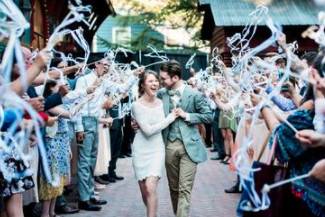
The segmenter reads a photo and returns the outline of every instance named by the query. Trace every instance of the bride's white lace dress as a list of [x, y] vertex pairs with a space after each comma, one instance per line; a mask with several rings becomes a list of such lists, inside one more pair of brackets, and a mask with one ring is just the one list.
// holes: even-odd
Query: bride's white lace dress
[[136, 179], [140, 181], [145, 179], [151, 176], [161, 177], [164, 168], [165, 162], [165, 146], [163, 140], [161, 131], [167, 127], [171, 123], [175, 120], [174, 115], [170, 114], [165, 118], [162, 101], [160, 101], [159, 105], [155, 107], [150, 107], [145, 105], [138, 101], [135, 101], [132, 106], [132, 113], [133, 117], [139, 125], [140, 129], [136, 133], [134, 141], [132, 145], [132, 161], [135, 173]]

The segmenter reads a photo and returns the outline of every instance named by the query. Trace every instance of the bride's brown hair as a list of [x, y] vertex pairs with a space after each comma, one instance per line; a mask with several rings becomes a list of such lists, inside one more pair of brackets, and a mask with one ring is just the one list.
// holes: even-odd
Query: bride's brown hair
[[152, 75], [156, 77], [159, 82], [159, 77], [157, 73], [155, 71], [149, 70], [147, 70], [140, 76], [138, 86], [139, 96], [142, 96], [144, 93], [144, 87], [143, 87], [146, 80], [148, 76], [148, 75]]

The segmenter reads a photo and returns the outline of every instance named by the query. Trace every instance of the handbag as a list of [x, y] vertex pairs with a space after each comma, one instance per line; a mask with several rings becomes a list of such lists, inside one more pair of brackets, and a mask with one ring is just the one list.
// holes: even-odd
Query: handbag
[[[290, 216], [290, 213], [289, 204], [291, 200], [291, 189], [290, 185], [284, 185], [273, 189], [268, 193], [271, 203], [268, 209], [257, 211], [247, 211], [239, 210], [243, 217], [285, 217]], [[261, 169], [258, 171], [253, 173], [252, 175], [255, 183], [254, 188], [261, 199], [262, 197], [262, 191], [264, 184], [272, 184], [278, 182], [287, 178], [289, 176], [287, 167], [283, 166], [278, 166], [274, 165], [274, 153], [276, 142], [273, 143], [272, 148], [270, 153], [268, 163], [263, 163], [258, 161], [254, 161], [252, 167], [254, 169]], [[250, 201], [249, 193], [249, 189], [244, 189], [240, 201]]]

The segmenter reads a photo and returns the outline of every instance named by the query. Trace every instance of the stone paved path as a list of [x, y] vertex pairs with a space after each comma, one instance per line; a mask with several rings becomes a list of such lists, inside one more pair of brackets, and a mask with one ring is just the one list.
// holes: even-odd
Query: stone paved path
[[[235, 178], [235, 174], [229, 172], [228, 167], [216, 161], [208, 161], [199, 165], [192, 195], [192, 201], [190, 217], [235, 217], [236, 206], [240, 195], [230, 195], [224, 193], [224, 189], [232, 185]], [[112, 184], [108, 185], [106, 189], [101, 192], [101, 198], [108, 200], [108, 205], [104, 206], [101, 212], [91, 212], [81, 211], [80, 213], [73, 215], [69, 215], [69, 217], [145, 217], [145, 209], [142, 203], [140, 192], [132, 170], [131, 158], [119, 159], [117, 169], [118, 167], [118, 174], [124, 176], [125, 180]], [[173, 217], [172, 209], [169, 194], [166, 177], [165, 177], [160, 181], [158, 195], [159, 193], [159, 217]]]

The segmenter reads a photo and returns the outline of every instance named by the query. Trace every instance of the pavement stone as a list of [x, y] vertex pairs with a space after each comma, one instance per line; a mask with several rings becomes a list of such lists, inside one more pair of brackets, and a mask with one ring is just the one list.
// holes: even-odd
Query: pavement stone
[[[193, 191], [192, 192], [192, 199], [190, 217], [236, 217], [236, 208], [239, 198], [239, 194], [225, 194], [224, 189], [232, 186], [236, 178], [235, 174], [229, 171], [228, 166], [215, 161], [208, 160], [207, 162], [199, 164]], [[80, 213], [66, 216], [73, 217], [146, 217], [145, 208], [143, 204], [137, 182], [134, 176], [131, 160], [131, 158], [118, 159], [117, 171], [118, 175], [123, 175], [125, 179], [116, 183], [109, 184], [106, 189], [100, 193], [102, 199], [106, 199], [108, 202], [100, 212], [95, 212], [81, 211]], [[173, 215], [166, 176], [165, 173], [159, 184], [158, 194], [159, 206], [158, 217], [173, 217]]]

